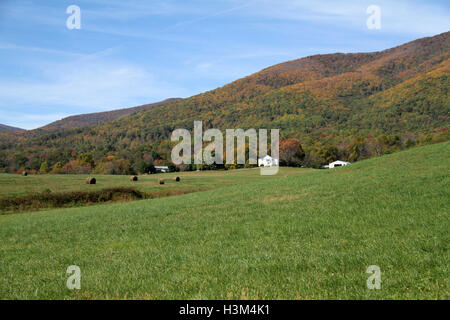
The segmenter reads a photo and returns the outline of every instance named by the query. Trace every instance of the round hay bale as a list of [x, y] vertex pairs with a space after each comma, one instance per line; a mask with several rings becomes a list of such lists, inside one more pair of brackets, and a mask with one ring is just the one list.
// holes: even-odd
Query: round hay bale
[[158, 179], [158, 184], [162, 185], [165, 184], [165, 183], [164, 179]]
[[133, 176], [129, 178], [131, 179], [129, 180], [134, 181], [138, 181], [138, 177], [137, 176]]
[[174, 177], [173, 180], [177, 182], [180, 182], [180, 177]]
[[92, 177], [90, 177], [86, 179], [86, 184], [90, 184], [91, 185], [96, 184], [96, 179]]
[[23, 171], [22, 174], [23, 176], [27, 176], [29, 174], [25, 171]]

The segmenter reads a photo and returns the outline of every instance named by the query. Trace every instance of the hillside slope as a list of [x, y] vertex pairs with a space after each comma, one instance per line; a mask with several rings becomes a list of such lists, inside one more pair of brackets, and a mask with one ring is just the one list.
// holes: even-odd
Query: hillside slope
[[72, 129], [90, 126], [95, 125], [99, 125], [104, 123], [109, 122], [129, 116], [140, 111], [147, 110], [151, 108], [163, 105], [167, 105], [174, 102], [182, 100], [178, 98], [173, 98], [171, 99], [167, 99], [163, 101], [131, 108], [120, 109], [111, 111], [78, 115], [71, 116], [54, 122], [40, 128], [37, 130], [50, 131], [55, 131], [68, 129]]
[[[260, 176], [259, 182], [175, 197], [109, 205], [0, 216], [0, 295], [1, 299], [300, 299], [448, 299], [448, 257], [450, 197], [449, 172], [450, 143], [446, 142], [364, 161], [343, 168], [316, 171], [295, 176]], [[75, 264], [82, 269], [82, 290], [69, 291], [66, 287], [66, 267]], [[382, 290], [368, 290], [366, 268], [375, 264], [381, 268]]]
[[[67, 163], [82, 152], [92, 154], [96, 161], [100, 161], [110, 154], [127, 161], [131, 167], [149, 154], [154, 159], [169, 160], [171, 143], [167, 140], [174, 129], [181, 128], [192, 129], [194, 120], [203, 120], [204, 128], [280, 128], [282, 138], [299, 138], [307, 153], [305, 166], [318, 166], [336, 158], [355, 161], [407, 148], [413, 145], [447, 140], [449, 136], [450, 118], [449, 76], [450, 54], [450, 31], [436, 36], [421, 39], [387, 50], [373, 53], [317, 55], [276, 65], [217, 89], [167, 105], [160, 105], [118, 120], [94, 127], [60, 131], [50, 134], [32, 133], [15, 136], [13, 141], [5, 138], [0, 145], [0, 166], [10, 171], [24, 167], [38, 170], [40, 162], [45, 160], [52, 165], [57, 162]], [[13, 153], [20, 156], [21, 161], [12, 158]]]
[[1, 124], [0, 125], [0, 132], [5, 132], [3, 131], [10, 132], [17, 132], [24, 131], [24, 129], [13, 127]]

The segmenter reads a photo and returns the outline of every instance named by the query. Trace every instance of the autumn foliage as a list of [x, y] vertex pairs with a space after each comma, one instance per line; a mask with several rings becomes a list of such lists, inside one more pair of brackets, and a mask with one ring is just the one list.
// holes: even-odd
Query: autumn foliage
[[[192, 130], [194, 121], [203, 120], [204, 129], [255, 128], [280, 129], [282, 144], [282, 164], [318, 167], [336, 159], [356, 161], [420, 145], [449, 140], [450, 115], [450, 31], [433, 37], [420, 39], [389, 50], [371, 53], [316, 55], [276, 65], [217, 89], [185, 99], [161, 104], [103, 124], [71, 129], [72, 125], [61, 124], [27, 132], [0, 133], [0, 172], [16, 172], [23, 169], [45, 173], [82, 173], [135, 174], [149, 171], [155, 163], [170, 165], [170, 135], [177, 127]], [[196, 169], [190, 165], [185, 165], [186, 169]], [[83, 123], [92, 123], [83, 117]]]
[[280, 155], [280, 165], [289, 166], [300, 166], [305, 156], [305, 152], [304, 152], [299, 140], [295, 138], [285, 139], [280, 141], [279, 149]]

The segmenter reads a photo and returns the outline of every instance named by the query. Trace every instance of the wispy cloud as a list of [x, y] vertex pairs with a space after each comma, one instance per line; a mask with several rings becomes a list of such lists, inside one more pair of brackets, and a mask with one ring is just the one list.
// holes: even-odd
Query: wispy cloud
[[71, 107], [77, 107], [84, 111], [92, 111], [98, 109], [106, 110], [119, 107], [130, 106], [140, 101], [145, 102], [155, 99], [161, 99], [175, 95], [183, 90], [174, 90], [172, 86], [157, 80], [150, 72], [132, 64], [116, 61], [101, 61], [96, 60], [80, 64], [72, 63], [53, 65], [51, 70], [45, 68], [42, 72], [43, 81], [33, 82], [14, 82], [4, 79], [0, 79], [0, 100], [2, 105], [8, 105], [4, 100], [23, 104], [64, 106]]
[[13, 124], [29, 128], [37, 124], [42, 125], [49, 121], [59, 120], [61, 115], [93, 112], [133, 106], [182, 95], [184, 90], [157, 78], [149, 71], [143, 68], [127, 62], [110, 58], [101, 54], [89, 55], [66, 63], [54, 63], [46, 62], [35, 65], [40, 75], [36, 81], [13, 80], [0, 77], [0, 116], [2, 121], [15, 118], [17, 108], [8, 106], [21, 106], [20, 123], [7, 122]]
[[376, 4], [382, 9], [382, 28], [380, 32], [388, 33], [411, 34], [419, 35], [436, 34], [450, 30], [450, 13], [447, 8], [428, 2], [424, 2], [400, 0], [396, 1], [384, 0], [347, 0], [345, 4], [332, 0], [313, 1], [299, 0], [260, 0], [256, 6], [245, 13], [249, 15], [262, 16], [268, 18], [285, 20], [304, 21], [326, 25], [333, 25], [338, 28], [353, 28], [355, 31], [365, 29], [367, 16], [366, 10], [369, 5]]
[[0, 50], [26, 51], [31, 52], [35, 52], [47, 54], [54, 54], [73, 57], [87, 57], [87, 55], [86, 54], [78, 53], [72, 51], [68, 51], [53, 49], [37, 47], [29, 46], [23, 46], [7, 43], [0, 43]]
[[133, 38], [147, 40], [153, 40], [158, 41], [179, 43], [198, 44], [204, 44], [205, 41], [200, 40], [178, 35], [171, 35], [162, 33], [158, 31], [140, 32], [121, 29], [117, 29], [113, 27], [102, 27], [94, 25], [89, 25], [83, 28], [84, 31], [107, 34], [127, 38]]
[[255, 2], [256, 1], [247, 1], [247, 3], [229, 8], [224, 10], [220, 10], [215, 12], [210, 13], [206, 15], [193, 19], [181, 21], [178, 22], [173, 25], [167, 27], [165, 30], [168, 30], [180, 27], [184, 25], [200, 22], [206, 20], [222, 15], [230, 13], [252, 6]]
[[236, 53], [225, 54], [217, 55], [213, 57], [201, 56], [189, 59], [185, 62], [186, 66], [192, 68], [192, 73], [213, 79], [221, 79], [226, 78], [237, 79], [246, 76], [255, 71], [253, 64], [249, 64], [249, 62], [263, 58], [274, 58], [275, 61], [280, 61], [295, 57], [296, 57], [292, 51], [286, 50], [277, 50], [276, 48], [262, 47], [247, 47], [238, 49]]

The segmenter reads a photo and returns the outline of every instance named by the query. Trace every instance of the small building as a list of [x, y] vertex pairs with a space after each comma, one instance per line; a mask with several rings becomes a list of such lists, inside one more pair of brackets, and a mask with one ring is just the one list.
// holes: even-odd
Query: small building
[[329, 169], [337, 167], [346, 166], [351, 164], [350, 162], [340, 161], [342, 160], [338, 160], [336, 161], [335, 161], [329, 164], [330, 165], [325, 165], [323, 168]]
[[262, 167], [260, 166], [267, 167], [278, 166], [279, 164], [279, 160], [268, 155], [264, 156], [266, 157], [260, 158], [258, 160], [258, 167]]
[[158, 172], [165, 173], [170, 172], [170, 170], [168, 166], [156, 166], [155, 167], [154, 166], [156, 173], [160, 173]]

